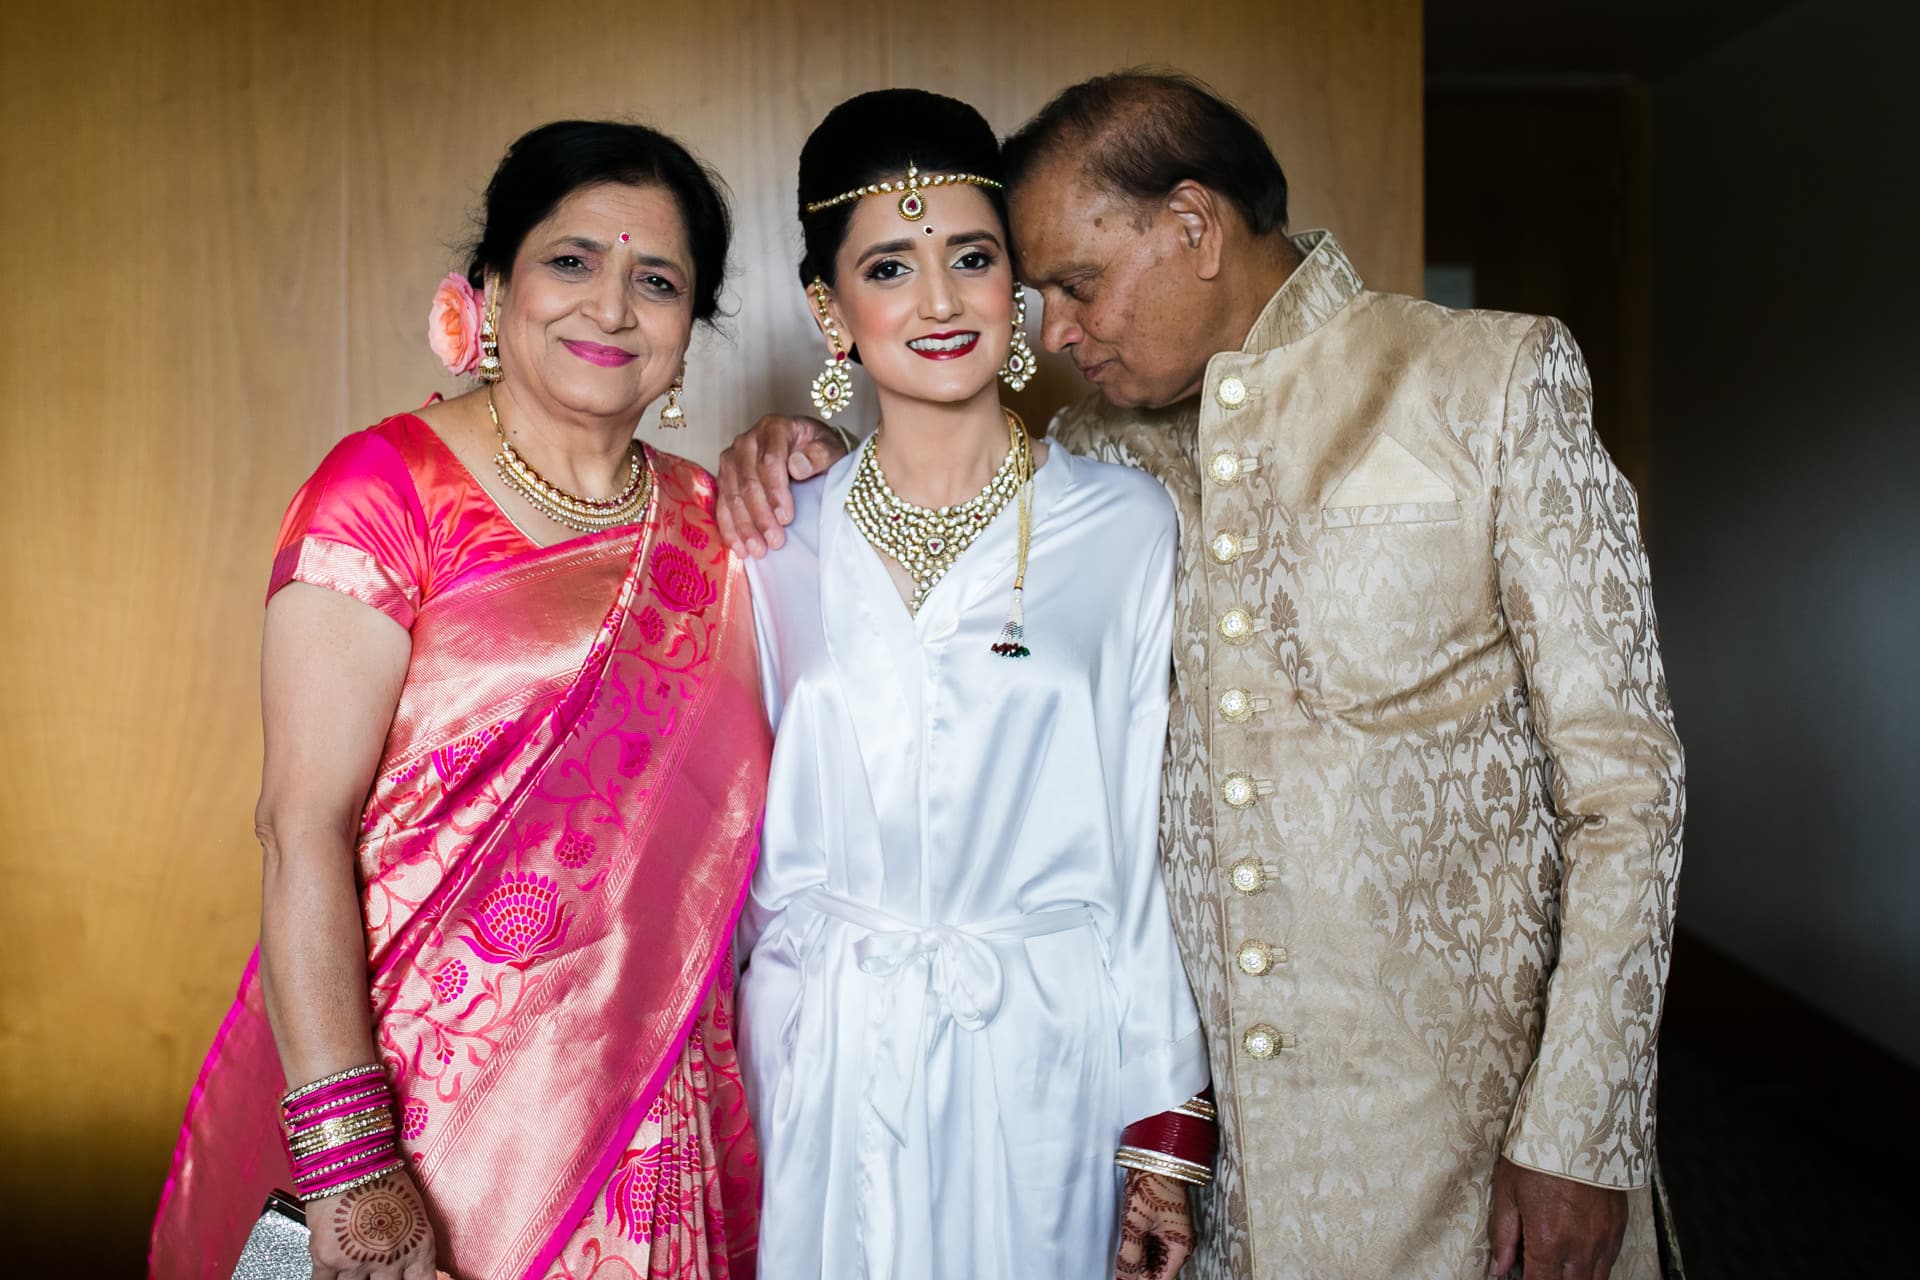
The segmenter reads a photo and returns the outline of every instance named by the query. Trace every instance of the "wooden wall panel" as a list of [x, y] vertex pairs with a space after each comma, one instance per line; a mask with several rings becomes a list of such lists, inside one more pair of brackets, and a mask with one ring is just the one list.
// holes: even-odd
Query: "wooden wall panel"
[[258, 857], [249, 833], [258, 754], [254, 653], [266, 539], [314, 449], [345, 429], [340, 266], [343, 51], [321, 13], [209, 5], [8, 5], [0, 29], [0, 136], [7, 138], [0, 203], [0, 420], [11, 482], [0, 510], [6, 620], [0, 696], [7, 733], [0, 751], [0, 934], [7, 949], [0, 1029], [0, 1160], [9, 1210], [74, 1244], [97, 1239], [107, 1213], [124, 1246], [153, 1202], [192, 1067], [231, 993], [254, 926]]
[[[865, 88], [917, 84], [971, 100], [1008, 130], [1061, 85], [1097, 71], [1150, 60], [1192, 68], [1247, 108], [1273, 139], [1295, 189], [1296, 226], [1333, 225], [1373, 283], [1417, 291], [1421, 263], [1419, 9], [1416, 0], [1237, 0], [1183, 11], [1143, 0], [978, 6], [959, 16], [875, 0], [661, 5], [339, 0], [285, 6], [227, 0], [76, 1], [58, 6], [10, 5], [0, 17], [0, 434], [9, 464], [0, 527], [5, 662], [0, 664], [0, 933], [8, 960], [0, 990], [0, 1197], [51, 1241], [83, 1229], [93, 1270], [123, 1274], [134, 1267], [187, 1091], [253, 938], [259, 881], [249, 820], [258, 764], [256, 629], [271, 540], [285, 500], [335, 438], [449, 385], [423, 343], [424, 311], [503, 145], [524, 128], [561, 115], [637, 115], [682, 136], [723, 173], [735, 193], [739, 233], [727, 331], [697, 344], [687, 399], [694, 428], [668, 445], [710, 464], [724, 439], [765, 409], [798, 407], [819, 358], [794, 277], [793, 164], [806, 130], [839, 99]], [[1034, 419], [1079, 391], [1056, 365], [1020, 399]]]

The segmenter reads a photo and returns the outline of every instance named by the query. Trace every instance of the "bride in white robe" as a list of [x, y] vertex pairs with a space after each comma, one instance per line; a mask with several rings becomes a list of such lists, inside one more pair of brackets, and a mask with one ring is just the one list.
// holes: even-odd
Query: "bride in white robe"
[[[786, 545], [749, 566], [767, 706], [776, 734], [761, 858], [742, 922], [741, 1053], [764, 1161], [760, 1272], [763, 1277], [1060, 1277], [1108, 1280], [1114, 1275], [1122, 1172], [1113, 1161], [1126, 1125], [1177, 1108], [1209, 1082], [1204, 1046], [1165, 904], [1157, 851], [1159, 776], [1166, 731], [1175, 519], [1166, 493], [1145, 475], [1036, 445], [1024, 596], [1027, 658], [993, 652], [1013, 594], [1020, 542], [1018, 503], [1007, 503], [911, 613], [901, 578], [850, 518], [847, 500], [863, 455], [880, 443], [897, 491], [909, 462], [945, 456], [910, 430], [915, 406], [888, 384], [922, 376], [915, 353], [896, 354], [875, 330], [892, 313], [906, 336], [989, 328], [968, 306], [967, 244], [931, 243], [915, 228], [893, 294], [855, 303], [843, 277], [837, 305], [879, 386], [889, 425], [819, 482], [796, 487]], [[930, 198], [927, 219], [940, 233], [985, 222], [991, 203], [962, 188]], [[848, 240], [898, 229], [891, 200], [861, 200]], [[931, 365], [924, 376], [955, 380], [963, 362], [1000, 366], [1008, 337], [995, 350]], [[928, 279], [956, 260], [957, 286]], [[990, 372], [982, 392], [1000, 414]]]

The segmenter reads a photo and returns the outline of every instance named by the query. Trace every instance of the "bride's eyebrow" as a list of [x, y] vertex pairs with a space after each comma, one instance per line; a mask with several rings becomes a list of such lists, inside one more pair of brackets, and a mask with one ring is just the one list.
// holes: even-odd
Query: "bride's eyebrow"
[[907, 239], [899, 239], [875, 244], [864, 251], [856, 262], [856, 266], [872, 257], [885, 254], [911, 252], [914, 243]]

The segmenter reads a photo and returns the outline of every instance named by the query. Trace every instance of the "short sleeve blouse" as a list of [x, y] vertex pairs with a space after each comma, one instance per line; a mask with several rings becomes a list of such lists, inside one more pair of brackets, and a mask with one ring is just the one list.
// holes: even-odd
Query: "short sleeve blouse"
[[294, 580], [337, 591], [375, 608], [409, 631], [423, 603], [468, 575], [535, 548], [425, 421], [404, 413], [341, 439], [295, 496], [281, 524], [267, 597]]

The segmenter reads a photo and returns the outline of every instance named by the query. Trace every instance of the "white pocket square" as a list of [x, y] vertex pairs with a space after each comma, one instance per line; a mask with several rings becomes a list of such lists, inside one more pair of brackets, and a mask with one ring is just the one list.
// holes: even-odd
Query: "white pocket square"
[[1323, 505], [1328, 509], [1423, 503], [1441, 503], [1455, 501], [1455, 492], [1447, 482], [1392, 436], [1381, 433], [1358, 462], [1339, 483]]

